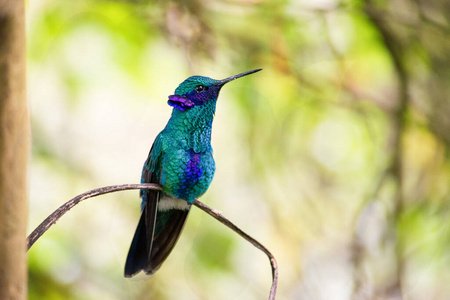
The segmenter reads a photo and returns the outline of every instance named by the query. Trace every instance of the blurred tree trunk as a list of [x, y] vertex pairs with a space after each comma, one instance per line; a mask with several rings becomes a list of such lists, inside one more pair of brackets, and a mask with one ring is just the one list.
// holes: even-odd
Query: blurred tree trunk
[[25, 84], [26, 77], [25, 70], [25, 31], [24, 0], [0, 0], [0, 299], [4, 300], [15, 299], [27, 299], [26, 247], [25, 243], [27, 210], [27, 166], [28, 156], [29, 130]]

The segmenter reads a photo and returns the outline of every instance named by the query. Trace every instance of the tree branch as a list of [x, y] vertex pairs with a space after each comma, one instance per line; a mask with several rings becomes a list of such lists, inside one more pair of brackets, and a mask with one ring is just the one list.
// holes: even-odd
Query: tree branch
[[109, 186], [96, 189], [86, 192], [77, 196], [65, 203], [50, 215], [29, 235], [27, 239], [27, 249], [28, 251], [38, 238], [39, 238], [69, 210], [80, 202], [89, 198], [113, 192], [126, 190], [139, 189], [143, 189], [162, 190], [161, 186], [157, 184], [152, 184], [148, 183], [146, 184], [129, 184]]
[[203, 203], [195, 199], [194, 204], [196, 206], [223, 224], [231, 229], [253, 245], [253, 246], [257, 248], [263, 252], [268, 256], [271, 266], [272, 272], [272, 284], [269, 297], [269, 300], [275, 299], [276, 292], [278, 279], [278, 268], [276, 260], [269, 250], [256, 240], [247, 234], [235, 225], [218, 211], [209, 207]]
[[[128, 184], [109, 186], [91, 190], [79, 195], [65, 203], [45, 219], [27, 238], [27, 249], [29, 250], [34, 243], [54, 224], [67, 212], [76, 205], [82, 201], [96, 196], [119, 191], [137, 189], [149, 189], [162, 191], [162, 187], [158, 184], [145, 183], [141, 184]], [[271, 264], [272, 274], [272, 284], [269, 296], [269, 300], [275, 299], [278, 280], [278, 267], [275, 258], [268, 249], [263, 246], [263, 245], [240, 229], [218, 211], [213, 209], [199, 201], [195, 200], [193, 204], [235, 232], [267, 255]]]

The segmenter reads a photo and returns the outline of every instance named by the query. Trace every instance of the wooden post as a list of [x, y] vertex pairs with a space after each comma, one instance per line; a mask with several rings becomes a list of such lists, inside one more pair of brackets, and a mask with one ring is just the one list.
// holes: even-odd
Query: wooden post
[[0, 300], [27, 299], [27, 280], [26, 247], [25, 241], [26, 233], [27, 207], [27, 167], [29, 152], [29, 126], [26, 93], [25, 21], [24, 0], [0, 0]]

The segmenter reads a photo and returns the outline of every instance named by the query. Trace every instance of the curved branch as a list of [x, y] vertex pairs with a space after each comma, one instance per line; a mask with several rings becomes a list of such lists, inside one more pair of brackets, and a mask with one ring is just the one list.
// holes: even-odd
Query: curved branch
[[223, 216], [221, 212], [216, 210], [209, 207], [203, 203], [195, 199], [194, 204], [196, 206], [223, 224], [231, 229], [253, 245], [253, 246], [257, 248], [263, 252], [268, 256], [271, 266], [272, 270], [272, 286], [270, 291], [269, 300], [275, 299], [276, 292], [278, 279], [278, 268], [276, 260], [269, 250], [256, 240], [244, 232], [225, 217]]
[[113, 192], [126, 190], [139, 189], [145, 189], [162, 190], [161, 186], [157, 184], [152, 184], [149, 183], [145, 184], [131, 184], [117, 185], [109, 186], [91, 190], [79, 195], [68, 201], [62, 205], [50, 215], [28, 236], [27, 241], [27, 249], [28, 251], [38, 238], [39, 238], [69, 210], [80, 202], [89, 198]]
[[[67, 212], [73, 207], [82, 201], [96, 196], [119, 191], [137, 189], [149, 189], [162, 191], [162, 187], [159, 184], [144, 183], [140, 184], [128, 184], [108, 186], [92, 190], [79, 195], [65, 203], [45, 219], [27, 238], [27, 249], [29, 250], [34, 243], [54, 224]], [[275, 299], [278, 280], [278, 267], [275, 258], [267, 248], [239, 228], [235, 225], [218, 211], [213, 209], [199, 201], [195, 199], [194, 205], [210, 215], [223, 224], [231, 229], [264, 253], [268, 256], [271, 265], [272, 273], [272, 284], [269, 296], [269, 300]]]

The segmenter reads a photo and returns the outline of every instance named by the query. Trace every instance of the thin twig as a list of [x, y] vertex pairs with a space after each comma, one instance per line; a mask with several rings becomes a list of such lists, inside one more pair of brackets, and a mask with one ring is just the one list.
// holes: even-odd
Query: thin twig
[[60, 219], [63, 215], [80, 202], [89, 198], [113, 192], [126, 190], [139, 189], [143, 189], [162, 190], [161, 185], [156, 184], [145, 183], [147, 184], [131, 184], [117, 185], [109, 186], [91, 190], [77, 196], [65, 203], [50, 215], [29, 235], [27, 239], [27, 250], [29, 250], [39, 237], [45, 233], [48, 229]]
[[278, 279], [278, 268], [276, 260], [269, 250], [256, 240], [244, 232], [225, 217], [218, 211], [209, 207], [203, 203], [195, 199], [194, 204], [196, 206], [217, 220], [231, 229], [253, 245], [253, 246], [257, 248], [266, 254], [269, 258], [272, 270], [272, 286], [270, 291], [269, 300], [275, 299], [276, 292]]
[[[27, 249], [29, 250], [34, 243], [54, 224], [67, 212], [81, 201], [97, 196], [109, 193], [126, 190], [141, 189], [162, 190], [161, 186], [157, 184], [144, 183], [142, 184], [126, 184], [109, 186], [91, 190], [75, 197], [61, 206], [44, 220], [27, 238]], [[231, 229], [267, 255], [270, 261], [272, 272], [272, 284], [269, 296], [269, 300], [274, 300], [276, 294], [278, 279], [278, 267], [275, 258], [268, 249], [263, 246], [263, 245], [240, 229], [218, 211], [213, 209], [199, 201], [195, 200], [194, 205], [196, 206], [217, 220]]]

